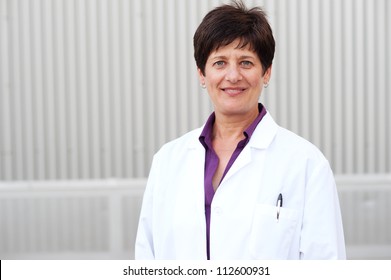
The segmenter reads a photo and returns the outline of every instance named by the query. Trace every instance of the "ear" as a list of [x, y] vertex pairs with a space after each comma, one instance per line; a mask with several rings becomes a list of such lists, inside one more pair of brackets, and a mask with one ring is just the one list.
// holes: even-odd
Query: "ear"
[[200, 68], [197, 68], [198, 75], [199, 77], [199, 81], [201, 85], [204, 85], [205, 83], [205, 77], [202, 72]]
[[272, 69], [272, 65], [270, 65], [268, 69], [265, 72], [263, 76], [264, 81], [265, 83], [269, 83], [271, 77]]

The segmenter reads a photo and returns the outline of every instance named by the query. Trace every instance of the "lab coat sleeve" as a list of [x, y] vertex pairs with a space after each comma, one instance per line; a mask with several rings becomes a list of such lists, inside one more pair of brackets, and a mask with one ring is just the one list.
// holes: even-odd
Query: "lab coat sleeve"
[[156, 182], [158, 175], [157, 160], [155, 155], [151, 168], [143, 198], [138, 227], [135, 245], [135, 260], [146, 260], [155, 259], [154, 249], [153, 234], [153, 194]]
[[341, 214], [336, 185], [332, 171], [327, 160], [320, 163], [309, 176], [306, 187], [305, 196], [305, 203], [303, 215], [303, 220], [300, 244], [300, 259], [346, 259], [344, 237]]

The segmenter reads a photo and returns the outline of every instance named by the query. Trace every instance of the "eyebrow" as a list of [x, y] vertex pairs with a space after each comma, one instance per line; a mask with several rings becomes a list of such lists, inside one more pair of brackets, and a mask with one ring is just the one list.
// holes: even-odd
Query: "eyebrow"
[[[242, 55], [244, 56], [240, 56], [239, 59], [257, 59], [253, 56], [252, 56]], [[211, 57], [211, 59], [227, 59], [227, 56], [213, 56], [215, 57]]]

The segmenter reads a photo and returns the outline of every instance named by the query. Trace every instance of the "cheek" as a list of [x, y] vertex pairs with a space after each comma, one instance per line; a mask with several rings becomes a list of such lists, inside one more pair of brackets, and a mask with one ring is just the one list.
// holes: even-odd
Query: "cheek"
[[213, 73], [206, 76], [205, 79], [206, 83], [210, 85], [215, 87], [219, 85], [223, 80], [224, 82], [224, 75], [218, 74]]
[[243, 74], [243, 78], [244, 76], [246, 80], [252, 87], [256, 87], [259, 86], [263, 83], [264, 79], [264, 76], [262, 76], [262, 72], [254, 69], [255, 71], [248, 72]]
[[249, 84], [250, 82], [251, 86], [255, 88], [262, 87], [263, 81], [264, 81], [263, 77], [258, 76], [254, 76], [250, 81], [249, 79]]

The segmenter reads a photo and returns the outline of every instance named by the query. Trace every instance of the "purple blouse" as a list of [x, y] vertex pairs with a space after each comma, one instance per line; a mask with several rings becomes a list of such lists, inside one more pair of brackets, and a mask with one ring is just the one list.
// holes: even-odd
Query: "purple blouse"
[[[213, 187], [212, 180], [215, 173], [217, 169], [219, 163], [219, 159], [212, 146], [212, 139], [213, 127], [215, 120], [215, 113], [213, 112], [208, 119], [200, 136], [199, 140], [205, 149], [205, 164], [204, 181], [205, 203], [206, 230], [207, 244], [207, 259], [210, 260], [210, 229], [211, 207], [212, 201], [215, 193]], [[231, 157], [225, 169], [220, 184], [223, 179], [241, 152], [249, 141], [255, 129], [259, 123], [266, 114], [266, 110], [260, 102], [258, 105], [259, 113], [258, 117], [254, 120], [252, 124], [243, 132], [245, 139], [241, 140], [238, 144]]]

